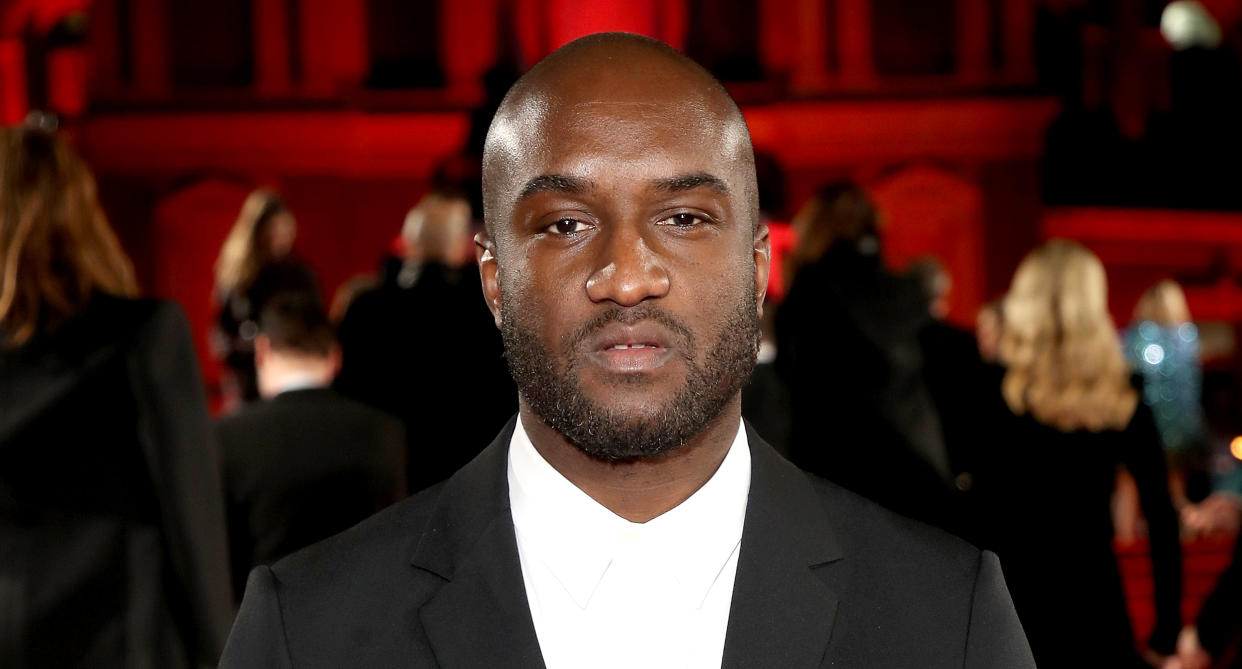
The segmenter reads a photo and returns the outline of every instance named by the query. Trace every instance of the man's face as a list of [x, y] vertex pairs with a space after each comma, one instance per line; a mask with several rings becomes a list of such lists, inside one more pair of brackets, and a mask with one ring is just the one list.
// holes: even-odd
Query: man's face
[[746, 192], [748, 164], [738, 159], [738, 129], [722, 122], [712, 110], [665, 84], [660, 95], [588, 84], [531, 104], [540, 111], [512, 127], [511, 162], [502, 196], [505, 209], [496, 219], [493, 257], [483, 256], [484, 291], [500, 318], [507, 359], [525, 403], [543, 420], [591, 456], [610, 461], [652, 456], [675, 449], [703, 430], [737, 395], [753, 367], [758, 339], [758, 309], [768, 277], [767, 229], [754, 230]]

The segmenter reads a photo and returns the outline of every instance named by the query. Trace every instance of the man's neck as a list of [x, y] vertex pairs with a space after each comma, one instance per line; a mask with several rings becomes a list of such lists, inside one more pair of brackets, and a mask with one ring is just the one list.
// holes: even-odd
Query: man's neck
[[520, 402], [519, 417], [535, 449], [558, 472], [593, 499], [619, 516], [633, 522], [646, 522], [678, 506], [711, 479], [728, 453], [740, 424], [740, 396], [732, 401], [707, 427], [683, 446], [663, 455], [631, 461], [610, 463], [589, 456], [540, 419], [524, 402]]
[[324, 388], [329, 386], [335, 373], [335, 368], [331, 360], [302, 356], [285, 356], [275, 355], [268, 358], [258, 371], [258, 377], [260, 394], [265, 398], [271, 398], [288, 391], [315, 388]]

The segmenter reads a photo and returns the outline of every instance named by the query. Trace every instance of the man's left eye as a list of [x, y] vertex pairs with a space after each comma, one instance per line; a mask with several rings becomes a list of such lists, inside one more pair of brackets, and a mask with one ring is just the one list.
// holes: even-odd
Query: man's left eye
[[690, 213], [678, 213], [664, 219], [659, 223], [681, 227], [689, 227], [703, 223], [705, 219]]

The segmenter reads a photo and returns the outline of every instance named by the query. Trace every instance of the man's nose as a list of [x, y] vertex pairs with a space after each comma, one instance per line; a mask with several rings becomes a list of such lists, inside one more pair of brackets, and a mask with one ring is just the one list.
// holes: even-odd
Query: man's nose
[[662, 297], [669, 292], [670, 278], [661, 259], [649, 246], [640, 231], [624, 226], [610, 231], [603, 243], [595, 270], [587, 280], [586, 288], [589, 298], [594, 302], [611, 301], [624, 307], [634, 306], [646, 299]]

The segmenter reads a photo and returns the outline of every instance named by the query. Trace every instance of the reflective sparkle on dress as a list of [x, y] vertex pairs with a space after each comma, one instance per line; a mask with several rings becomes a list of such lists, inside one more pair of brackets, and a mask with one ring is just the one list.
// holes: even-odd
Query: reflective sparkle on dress
[[1145, 347], [1143, 351], [1143, 358], [1148, 364], [1155, 365], [1159, 365], [1164, 359], [1165, 355], [1163, 347], [1158, 344], [1153, 343]]

